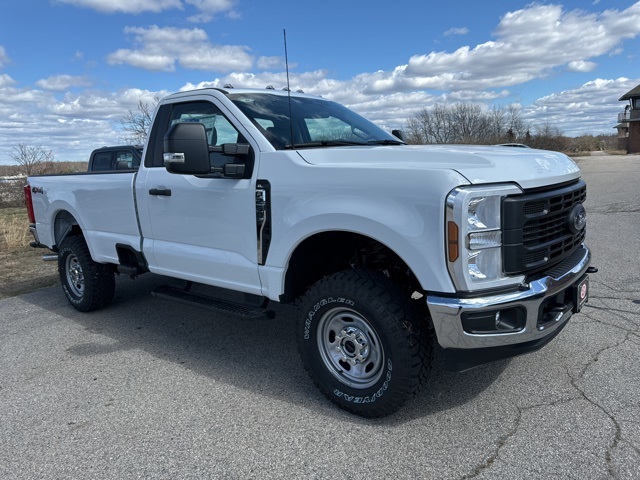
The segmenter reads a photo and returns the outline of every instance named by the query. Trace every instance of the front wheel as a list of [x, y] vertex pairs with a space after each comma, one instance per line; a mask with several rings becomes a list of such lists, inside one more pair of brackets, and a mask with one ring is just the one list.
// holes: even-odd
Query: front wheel
[[364, 270], [348, 270], [325, 278], [314, 285], [304, 297], [301, 305], [302, 313], [297, 331], [299, 349], [305, 367], [319, 389], [333, 402], [352, 413], [369, 418], [383, 417], [396, 411], [416, 393], [425, 380], [430, 366], [432, 343], [424, 321], [419, 318], [412, 302], [391, 280], [378, 273]]
[[115, 280], [113, 271], [107, 265], [96, 263], [92, 259], [83, 236], [70, 236], [62, 241], [58, 254], [58, 270], [63, 290], [70, 304], [79, 311], [86, 312], [96, 310], [107, 306], [113, 300], [115, 289]]

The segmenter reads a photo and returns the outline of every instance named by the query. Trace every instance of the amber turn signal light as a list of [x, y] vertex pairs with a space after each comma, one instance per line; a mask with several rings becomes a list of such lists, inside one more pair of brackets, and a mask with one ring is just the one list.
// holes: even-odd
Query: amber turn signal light
[[459, 255], [458, 227], [455, 222], [449, 220], [447, 227], [447, 248], [448, 258], [449, 262], [454, 262], [458, 259]]

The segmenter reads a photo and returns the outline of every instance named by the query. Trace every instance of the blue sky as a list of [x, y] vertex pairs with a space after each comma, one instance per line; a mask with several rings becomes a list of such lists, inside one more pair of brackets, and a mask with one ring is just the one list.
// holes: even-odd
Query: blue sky
[[282, 30], [286, 28], [292, 87], [342, 102], [387, 129], [400, 128], [413, 113], [439, 103], [476, 102], [489, 107], [517, 105], [533, 130], [546, 122], [571, 136], [587, 133], [613, 133], [617, 112], [625, 108], [619, 97], [640, 83], [640, 2], [604, 0], [550, 2], [504, 1], [488, 2], [468, 1], [446, 2], [405, 1], [395, 4], [376, 0], [304, 2], [229, 0], [24, 0], [3, 2], [0, 8], [0, 164], [11, 163], [8, 153], [17, 142], [52, 149], [56, 160], [85, 160], [94, 147], [119, 143], [124, 137], [119, 120], [141, 100], [149, 102], [174, 91], [205, 86], [280, 87], [285, 86]]

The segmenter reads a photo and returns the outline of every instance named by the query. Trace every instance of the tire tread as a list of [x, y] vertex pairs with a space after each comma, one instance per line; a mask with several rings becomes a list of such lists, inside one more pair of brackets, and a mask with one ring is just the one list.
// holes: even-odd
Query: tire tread
[[[313, 285], [303, 297], [301, 307], [300, 324], [298, 330], [298, 347], [306, 370], [319, 390], [331, 401], [347, 411], [368, 418], [377, 418], [387, 416], [395, 412], [414, 396], [426, 382], [432, 364], [433, 342], [426, 321], [420, 321], [421, 312], [426, 316], [426, 305], [423, 313], [406, 294], [392, 280], [377, 272], [368, 270], [345, 270], [326, 277]], [[307, 313], [317, 299], [330, 293], [334, 295], [338, 292], [345, 296], [352, 296], [356, 298], [365, 298], [368, 305], [374, 306], [392, 334], [388, 340], [393, 343], [400, 343], [406, 350], [408, 357], [408, 375], [396, 378], [396, 387], [386, 401], [364, 406], [340, 401], [317, 379], [305, 358], [305, 341], [302, 334]]]
[[[112, 302], [115, 291], [115, 280], [113, 272], [108, 265], [97, 263], [92, 259], [84, 237], [77, 235], [65, 238], [60, 246], [58, 267], [60, 279], [66, 296], [72, 306], [82, 312], [88, 312], [104, 308]], [[68, 252], [75, 255], [82, 268], [85, 280], [85, 286], [82, 298], [78, 302], [70, 293], [66, 284], [65, 256]]]

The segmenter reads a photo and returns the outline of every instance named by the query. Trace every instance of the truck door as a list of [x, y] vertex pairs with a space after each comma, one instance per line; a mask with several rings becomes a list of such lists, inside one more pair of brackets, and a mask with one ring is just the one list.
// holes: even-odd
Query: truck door
[[[146, 206], [147, 215], [141, 211], [140, 216], [146, 257], [152, 272], [203, 283], [257, 294], [261, 293], [257, 262], [255, 182], [249, 178], [233, 179], [214, 174], [204, 177], [168, 173], [162, 162], [162, 138], [169, 127], [178, 122], [203, 122], [211, 146], [233, 143], [249, 143], [218, 106], [209, 101], [193, 101], [163, 106], [157, 116], [151, 136], [145, 162], [145, 169], [137, 183], [136, 192], [140, 211]], [[234, 162], [234, 157], [211, 152], [210, 161], [213, 167]]]

